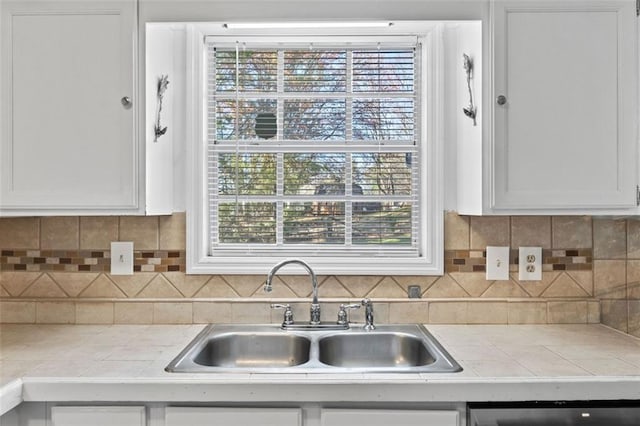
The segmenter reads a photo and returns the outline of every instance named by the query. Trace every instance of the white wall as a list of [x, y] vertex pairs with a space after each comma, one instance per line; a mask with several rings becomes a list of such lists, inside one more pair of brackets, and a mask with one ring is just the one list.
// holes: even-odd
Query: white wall
[[[484, 115], [482, 83], [483, 79], [482, 26], [478, 23], [466, 23], [459, 25], [456, 29], [456, 46], [450, 50], [455, 51], [455, 64], [454, 68], [456, 95], [455, 119], [456, 137], [456, 153], [452, 155], [453, 165], [457, 173], [455, 184], [448, 190], [456, 195], [457, 200], [451, 204], [444, 207], [451, 210], [470, 210], [467, 205], [476, 206], [482, 206], [482, 186], [483, 178], [482, 161], [476, 161], [483, 156], [483, 119]], [[469, 95], [464, 68], [463, 54], [467, 54], [473, 60], [473, 72], [471, 86], [474, 98], [474, 104], [477, 109], [476, 124], [461, 111], [469, 105]]]
[[[168, 24], [148, 24], [142, 28], [146, 31], [145, 84], [146, 97], [145, 102], [145, 135], [147, 180], [146, 185], [147, 194], [163, 194], [148, 199], [147, 214], [163, 214], [185, 210], [185, 154], [186, 150], [185, 135], [185, 111], [186, 107], [185, 92], [186, 43], [184, 26]], [[167, 127], [167, 132], [155, 141], [154, 125], [156, 121], [157, 95], [157, 82], [161, 75], [168, 75], [169, 84], [163, 98], [161, 117], [161, 127]]]
[[460, 1], [442, 0], [140, 0], [140, 23], [163, 21], [198, 21], [243, 20], [297, 20], [356, 19], [367, 20], [378, 19], [401, 20], [474, 20], [487, 18], [488, 12], [488, 0], [464, 0]]

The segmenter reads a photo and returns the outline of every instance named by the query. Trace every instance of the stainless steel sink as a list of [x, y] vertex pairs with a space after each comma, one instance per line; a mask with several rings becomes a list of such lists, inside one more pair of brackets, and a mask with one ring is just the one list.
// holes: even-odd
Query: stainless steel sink
[[405, 333], [391, 332], [366, 332], [359, 333], [337, 334], [319, 339], [319, 361], [332, 366], [345, 367], [415, 367], [433, 364], [436, 360], [421, 339]]
[[220, 367], [254, 368], [269, 367], [288, 367], [305, 363], [309, 360], [310, 340], [302, 336], [282, 333], [228, 332], [228, 333], [215, 336], [208, 339], [193, 359], [195, 363], [203, 366]]
[[277, 325], [209, 325], [165, 368], [169, 372], [202, 373], [229, 372], [282, 373], [381, 372], [416, 373], [438, 373], [455, 372], [463, 370], [426, 329], [419, 325], [378, 325], [374, 331], [366, 331], [359, 325], [346, 330], [283, 330]]

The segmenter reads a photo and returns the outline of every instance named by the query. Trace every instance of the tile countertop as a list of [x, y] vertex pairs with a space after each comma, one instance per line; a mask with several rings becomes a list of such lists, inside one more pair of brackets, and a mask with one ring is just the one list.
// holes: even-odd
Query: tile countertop
[[[203, 325], [5, 325], [0, 326], [0, 415], [24, 401], [85, 401], [190, 402], [329, 401], [445, 402], [473, 401], [640, 399], [640, 340], [600, 325], [427, 325], [428, 329], [463, 367], [463, 372], [452, 374], [192, 374], [166, 373], [163, 368], [203, 329]], [[274, 385], [278, 386], [277, 398], [273, 396]]]

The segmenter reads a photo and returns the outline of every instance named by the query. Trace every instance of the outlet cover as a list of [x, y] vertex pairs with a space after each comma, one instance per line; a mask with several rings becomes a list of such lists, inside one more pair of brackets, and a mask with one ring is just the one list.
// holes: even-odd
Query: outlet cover
[[418, 285], [409, 285], [408, 288], [408, 294], [409, 298], [417, 299], [421, 298], [421, 287]]
[[501, 247], [487, 246], [486, 251], [486, 280], [509, 280], [509, 257], [510, 247]]
[[111, 242], [111, 275], [133, 275], [133, 242]]
[[542, 280], [542, 247], [519, 247], [519, 281], [538, 281]]

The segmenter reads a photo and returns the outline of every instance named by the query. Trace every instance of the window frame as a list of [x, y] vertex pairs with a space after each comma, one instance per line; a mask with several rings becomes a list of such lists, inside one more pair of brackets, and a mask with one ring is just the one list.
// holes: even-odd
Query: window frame
[[[422, 130], [419, 148], [422, 161], [420, 175], [419, 196], [421, 214], [419, 228], [419, 257], [375, 257], [304, 256], [317, 274], [370, 275], [442, 275], [444, 262], [443, 239], [443, 134], [443, 118], [441, 113], [443, 102], [443, 80], [442, 25], [436, 22], [424, 21], [400, 21], [385, 29], [335, 29], [325, 30], [313, 29], [261, 30], [259, 35], [290, 36], [360, 36], [368, 38], [386, 35], [404, 35], [417, 36], [420, 41], [420, 68], [422, 72], [418, 95], [421, 103], [420, 116], [416, 121]], [[187, 91], [186, 95], [187, 101], [187, 238], [186, 265], [188, 274], [264, 274], [276, 263], [292, 256], [274, 251], [274, 255], [213, 257], [208, 255], [208, 243], [209, 216], [207, 198], [207, 150], [206, 65], [207, 65], [205, 36], [256, 36], [255, 31], [225, 29], [224, 23], [189, 24], [187, 28]], [[283, 273], [300, 273], [296, 268]]]

